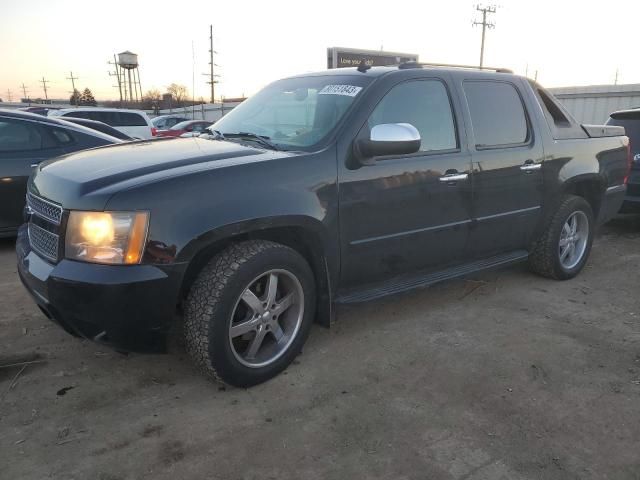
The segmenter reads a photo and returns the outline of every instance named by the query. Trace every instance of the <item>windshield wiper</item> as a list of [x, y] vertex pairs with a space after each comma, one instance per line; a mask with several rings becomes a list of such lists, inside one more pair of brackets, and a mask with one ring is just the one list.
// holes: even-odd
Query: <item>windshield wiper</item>
[[228, 133], [224, 134], [223, 138], [236, 138], [254, 140], [261, 145], [273, 150], [279, 151], [280, 149], [277, 145], [270, 141], [270, 137], [256, 134], [251, 132], [239, 132], [237, 133]]

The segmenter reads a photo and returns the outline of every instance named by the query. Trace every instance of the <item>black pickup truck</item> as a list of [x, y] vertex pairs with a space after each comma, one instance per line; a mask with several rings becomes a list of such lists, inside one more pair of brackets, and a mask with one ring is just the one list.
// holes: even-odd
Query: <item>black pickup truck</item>
[[624, 198], [630, 146], [621, 126], [580, 126], [550, 94], [533, 82], [502, 70], [477, 70], [410, 63], [399, 66], [333, 70], [275, 81], [228, 114], [198, 138], [143, 141], [73, 153], [37, 167], [28, 184], [26, 222], [17, 241], [19, 276], [43, 312], [69, 332], [126, 351], [162, 351], [175, 324], [183, 327], [188, 353], [205, 374], [237, 386], [248, 386], [267, 380], [285, 368], [301, 350], [313, 321], [329, 326], [336, 304], [366, 301], [489, 268], [527, 260], [535, 273], [559, 280], [572, 278], [585, 266], [597, 226], [616, 214]]

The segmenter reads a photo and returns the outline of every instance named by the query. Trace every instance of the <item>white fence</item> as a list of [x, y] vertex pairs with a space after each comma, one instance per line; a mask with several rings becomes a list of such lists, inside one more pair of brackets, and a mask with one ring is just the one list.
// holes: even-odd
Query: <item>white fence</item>
[[[199, 119], [215, 122], [238, 105], [241, 102], [229, 102], [227, 103], [203, 104], [190, 107], [184, 107], [159, 110], [158, 115], [175, 114], [183, 116], [190, 119]], [[156, 116], [153, 111], [146, 111], [150, 117]]]
[[611, 113], [618, 110], [640, 107], [640, 84], [627, 84], [625, 85], [605, 85], [553, 88], [549, 89], [576, 119], [579, 123], [590, 124], [604, 124]]

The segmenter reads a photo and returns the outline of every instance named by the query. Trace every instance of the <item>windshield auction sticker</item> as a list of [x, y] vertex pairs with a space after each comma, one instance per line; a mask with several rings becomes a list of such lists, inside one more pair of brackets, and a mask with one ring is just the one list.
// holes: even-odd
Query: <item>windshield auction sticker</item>
[[319, 95], [325, 94], [326, 95], [342, 95], [346, 96], [355, 97], [362, 89], [362, 87], [349, 85], [327, 85], [318, 92]]

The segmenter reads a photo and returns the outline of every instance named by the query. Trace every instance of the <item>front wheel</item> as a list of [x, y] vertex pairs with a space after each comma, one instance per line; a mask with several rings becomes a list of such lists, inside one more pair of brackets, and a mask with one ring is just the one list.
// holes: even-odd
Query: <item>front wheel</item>
[[300, 351], [309, 333], [315, 309], [315, 286], [312, 271], [303, 257], [289, 247], [268, 241], [248, 241], [231, 246], [212, 259], [199, 274], [188, 295], [185, 307], [185, 334], [187, 350], [198, 367], [209, 376], [235, 386], [248, 387], [268, 380], [286, 368]]
[[592, 210], [589, 204], [584, 198], [572, 195], [566, 195], [562, 200], [558, 209], [551, 219], [545, 231], [535, 244], [529, 257], [529, 263], [532, 270], [543, 276], [560, 280], [573, 278], [582, 270], [588, 258], [593, 241], [595, 224]]

